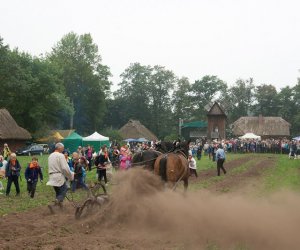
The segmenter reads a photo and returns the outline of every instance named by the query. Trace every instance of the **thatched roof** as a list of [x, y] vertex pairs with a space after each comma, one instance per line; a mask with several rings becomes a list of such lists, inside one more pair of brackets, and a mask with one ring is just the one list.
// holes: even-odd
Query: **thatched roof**
[[53, 134], [57, 132], [64, 138], [68, 137], [69, 136], [74, 132], [75, 132], [75, 129], [70, 129], [66, 130], [53, 130], [51, 131], [52, 133]]
[[142, 124], [139, 121], [135, 120], [129, 120], [128, 123], [123, 126], [119, 131], [121, 135], [123, 138], [124, 139], [133, 138], [131, 139], [145, 138], [149, 140], [153, 141], [158, 139], [155, 135]]
[[19, 126], [10, 114], [7, 109], [0, 109], [0, 139], [3, 140], [11, 139], [24, 140], [28, 140], [32, 138], [30, 133], [25, 129]]
[[234, 135], [239, 136], [243, 135], [250, 132], [260, 136], [265, 136], [263, 137], [270, 136], [289, 136], [290, 134], [290, 127], [291, 125], [281, 117], [264, 117], [260, 116], [258, 117], [241, 117], [236, 121], [233, 124], [233, 131]]
[[52, 135], [37, 139], [38, 142], [51, 142], [55, 141], [55, 142], [63, 140], [65, 138], [58, 132], [53, 133]]

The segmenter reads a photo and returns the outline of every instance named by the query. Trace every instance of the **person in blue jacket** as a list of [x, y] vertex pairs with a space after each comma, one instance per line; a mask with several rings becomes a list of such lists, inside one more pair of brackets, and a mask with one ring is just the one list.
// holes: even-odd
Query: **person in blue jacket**
[[33, 157], [31, 163], [29, 163], [25, 171], [25, 178], [27, 182], [27, 187], [28, 195], [32, 198], [34, 198], [34, 195], [35, 193], [38, 180], [39, 176], [42, 183], [43, 179], [43, 175], [41, 169], [40, 165], [39, 167], [38, 159], [35, 157]]
[[7, 179], [8, 180], [6, 190], [6, 196], [8, 196], [10, 192], [12, 182], [14, 183], [16, 190], [16, 195], [19, 196], [20, 192], [19, 181], [18, 181], [20, 174], [21, 166], [17, 158], [15, 153], [11, 153], [10, 157], [7, 164], [6, 165], [5, 176]]

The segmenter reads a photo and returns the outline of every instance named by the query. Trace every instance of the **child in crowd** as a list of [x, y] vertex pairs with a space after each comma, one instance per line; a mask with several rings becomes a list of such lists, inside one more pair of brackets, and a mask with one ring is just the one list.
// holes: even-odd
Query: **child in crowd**
[[39, 167], [38, 159], [35, 157], [33, 157], [31, 163], [29, 163], [25, 171], [25, 178], [27, 182], [27, 187], [28, 195], [32, 198], [34, 198], [35, 193], [38, 180], [39, 175], [41, 183], [43, 180], [43, 175], [41, 169], [40, 165]]
[[189, 164], [190, 174], [192, 175], [193, 173], [196, 177], [196, 178], [198, 177], [196, 169], [197, 169], [197, 168], [196, 160], [193, 158], [192, 153], [193, 152], [189, 152], [188, 160]]
[[77, 158], [80, 156], [76, 153], [73, 153], [73, 161], [74, 175], [74, 179], [72, 183], [72, 191], [75, 192], [76, 188], [83, 187], [84, 189], [88, 189], [86, 185], [83, 180], [84, 180], [85, 169], [84, 169], [85, 167], [81, 158]]

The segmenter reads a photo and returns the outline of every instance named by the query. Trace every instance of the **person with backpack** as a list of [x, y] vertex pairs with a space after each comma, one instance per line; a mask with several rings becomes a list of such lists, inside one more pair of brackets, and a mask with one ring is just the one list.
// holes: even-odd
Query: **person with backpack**
[[32, 198], [34, 198], [35, 193], [38, 180], [39, 176], [40, 177], [40, 181], [43, 182], [43, 175], [41, 169], [40, 165], [39, 167], [38, 159], [35, 157], [33, 157], [31, 163], [29, 163], [25, 171], [25, 178], [27, 182], [27, 187], [28, 195]]
[[11, 153], [10, 157], [7, 164], [6, 165], [5, 176], [7, 179], [8, 180], [6, 190], [6, 196], [9, 196], [11, 188], [11, 184], [14, 183], [16, 190], [16, 196], [18, 196], [20, 195], [20, 191], [19, 182], [18, 180], [20, 175], [21, 167], [21, 166], [17, 158], [15, 153]]

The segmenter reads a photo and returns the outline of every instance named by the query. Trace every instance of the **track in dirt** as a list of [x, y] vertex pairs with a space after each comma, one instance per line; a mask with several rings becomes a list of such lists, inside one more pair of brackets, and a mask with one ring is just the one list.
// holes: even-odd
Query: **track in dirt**
[[[254, 157], [251, 155], [234, 160], [224, 164], [224, 166], [227, 171], [226, 177], [222, 174], [219, 180], [216, 176], [217, 173], [216, 168], [203, 171], [202, 170], [197, 178], [191, 176], [190, 181], [193, 184], [206, 182], [207, 184], [205, 188], [210, 191], [225, 192], [238, 190], [243, 191], [247, 185], [247, 187], [254, 182], [258, 182], [261, 177], [267, 169], [274, 167], [276, 163], [276, 159], [269, 156], [264, 156]], [[240, 169], [242, 165], [244, 169]]]
[[[45, 207], [18, 214], [10, 214], [0, 219], [0, 245], [2, 249], [204, 249], [212, 242], [222, 249], [232, 249], [242, 245], [250, 249], [299, 249], [300, 241], [298, 234], [300, 222], [300, 197], [294, 194], [286, 193], [264, 200], [255, 200], [239, 196], [217, 195], [213, 193], [204, 191], [190, 192], [185, 196], [178, 192], [162, 191], [160, 180], [149, 172], [141, 170], [133, 170], [116, 176], [118, 185], [114, 186], [111, 199], [105, 208], [85, 219], [78, 221], [74, 220], [74, 210], [70, 207], [62, 214], [51, 216]], [[241, 182], [244, 181], [240, 175], [255, 176], [260, 174], [260, 168], [267, 165], [264, 158], [259, 161], [243, 173], [226, 177], [235, 179], [238, 175]], [[239, 165], [225, 166], [231, 170]]]

